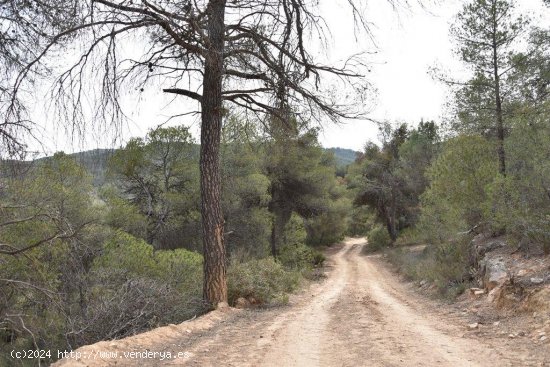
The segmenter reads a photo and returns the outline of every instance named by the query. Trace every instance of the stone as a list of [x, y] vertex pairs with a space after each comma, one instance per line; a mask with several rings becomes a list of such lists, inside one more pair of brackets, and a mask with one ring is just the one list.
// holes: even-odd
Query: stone
[[504, 261], [500, 258], [489, 258], [486, 256], [483, 262], [483, 282], [484, 288], [490, 291], [506, 282], [509, 278]]
[[544, 282], [544, 278], [537, 277], [534, 277], [530, 278], [530, 280], [531, 283], [536, 285], [541, 284]]
[[502, 292], [503, 287], [504, 286], [500, 285], [496, 287], [489, 292], [487, 300], [491, 303], [492, 303], [498, 300]]
[[472, 241], [473, 249], [475, 253], [473, 255], [476, 263], [486, 255], [486, 254], [495, 250], [506, 246], [506, 244], [503, 240], [499, 238], [492, 239], [486, 240], [488, 239], [482, 234], [475, 237]]
[[520, 269], [516, 274], [516, 276], [521, 277], [522, 277], [528, 274], [530, 272], [526, 269]]
[[479, 323], [475, 322], [477, 323], [473, 323], [468, 325], [468, 329], [473, 330], [478, 328], [479, 327]]

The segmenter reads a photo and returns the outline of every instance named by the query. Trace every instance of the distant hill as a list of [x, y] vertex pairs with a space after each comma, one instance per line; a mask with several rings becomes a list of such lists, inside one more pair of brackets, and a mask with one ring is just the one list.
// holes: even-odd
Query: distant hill
[[342, 167], [346, 166], [354, 162], [358, 153], [360, 153], [350, 149], [349, 149], [337, 147], [335, 148], [326, 148], [326, 150], [332, 152], [334, 155], [337, 165], [337, 166]]
[[[116, 149], [96, 149], [70, 154], [78, 162], [93, 176], [93, 185], [100, 188], [106, 181], [106, 176], [108, 161], [110, 157], [115, 153]], [[326, 148], [325, 150], [333, 153], [338, 168], [344, 168], [355, 161], [358, 152], [348, 149], [336, 147], [337, 148]], [[30, 168], [34, 162], [39, 162], [50, 158], [48, 157], [36, 159], [35, 161], [3, 161], [0, 167], [0, 176], [8, 174], [10, 171], [15, 172], [19, 170], [24, 170]]]
[[[68, 155], [72, 157], [88, 171], [93, 177], [93, 185], [96, 187], [100, 187], [105, 183], [106, 179], [107, 164], [110, 157], [116, 151], [113, 149], [95, 149], [87, 151], [70, 154]], [[36, 164], [44, 161], [50, 159], [50, 157], [43, 157], [30, 161], [4, 160], [0, 162], [0, 177], [4, 176], [8, 176], [24, 172], [32, 168]]]
[[105, 182], [105, 176], [107, 171], [107, 167], [108, 161], [115, 151], [114, 149], [96, 149], [92, 150], [70, 154], [70, 156], [74, 157], [76, 161], [84, 167], [92, 175], [93, 179], [93, 185], [97, 187], [102, 186]]

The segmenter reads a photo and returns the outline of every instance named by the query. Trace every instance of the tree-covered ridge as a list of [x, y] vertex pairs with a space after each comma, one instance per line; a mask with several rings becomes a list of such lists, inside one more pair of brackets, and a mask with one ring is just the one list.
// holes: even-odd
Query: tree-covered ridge
[[[109, 179], [107, 173], [109, 159], [118, 149], [105, 149], [99, 148], [90, 150], [68, 154], [69, 156], [74, 157], [77, 162], [85, 168], [88, 173], [92, 176], [92, 183], [94, 187], [100, 187], [106, 183]], [[333, 153], [335, 162], [337, 169], [343, 169], [350, 164], [354, 162], [357, 157], [358, 152], [354, 150], [345, 148], [322, 148], [326, 151]], [[35, 160], [23, 162], [19, 161], [11, 161], [14, 164], [27, 167], [33, 163], [50, 157], [46, 157]], [[193, 147], [195, 151], [198, 160], [199, 145], [195, 143]], [[6, 162], [10, 162], [8, 159], [4, 163], [4, 171], [9, 170], [9, 167], [6, 167]]]

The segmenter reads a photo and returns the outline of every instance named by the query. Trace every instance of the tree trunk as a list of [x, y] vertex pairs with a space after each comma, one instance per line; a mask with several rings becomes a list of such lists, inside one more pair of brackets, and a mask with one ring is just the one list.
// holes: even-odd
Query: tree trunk
[[292, 211], [285, 208], [281, 205], [285, 201], [281, 196], [281, 192], [277, 188], [273, 187], [271, 191], [272, 196], [271, 201], [269, 205], [269, 211], [273, 214], [273, 218], [271, 232], [271, 252], [273, 257], [278, 257], [278, 251], [283, 241], [285, 227], [292, 215]]
[[504, 144], [505, 137], [505, 133], [503, 120], [502, 103], [500, 95], [500, 84], [497, 78], [496, 89], [496, 108], [497, 130], [498, 147], [499, 167], [499, 173], [506, 177], [506, 156]]
[[397, 240], [397, 231], [395, 223], [395, 220], [389, 216], [386, 219], [386, 227], [391, 240], [394, 242]]
[[271, 252], [273, 257], [277, 257], [281, 245], [284, 241], [284, 230], [287, 223], [289, 222], [292, 212], [278, 209], [273, 212], [274, 216], [272, 225], [271, 240]]
[[222, 121], [222, 88], [224, 37], [224, 24], [225, 0], [211, 0], [208, 7], [208, 34], [210, 42], [209, 49], [205, 58], [201, 115], [200, 179], [201, 191], [201, 206], [204, 264], [204, 272], [203, 295], [204, 300], [214, 306], [221, 302], [227, 302], [226, 257], [226, 251], [224, 241], [224, 225], [221, 205], [220, 148]]
[[396, 241], [398, 236], [396, 222], [396, 204], [394, 199], [392, 203], [389, 207], [385, 206], [384, 205], [383, 212], [386, 219], [386, 227], [389, 235], [392, 242], [393, 243]]
[[506, 157], [504, 144], [505, 134], [503, 119], [502, 102], [500, 87], [500, 80], [498, 58], [497, 29], [496, 9], [494, 11], [493, 18], [493, 45], [492, 43], [493, 51], [493, 69], [495, 86], [495, 103], [498, 147], [499, 171], [504, 177], [506, 174]]

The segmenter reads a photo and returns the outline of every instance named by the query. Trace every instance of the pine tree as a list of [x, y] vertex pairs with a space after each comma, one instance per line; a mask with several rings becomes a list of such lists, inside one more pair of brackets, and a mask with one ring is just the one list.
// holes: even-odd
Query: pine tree
[[482, 133], [496, 138], [498, 142], [497, 146], [499, 166], [499, 171], [502, 175], [506, 175], [506, 155], [504, 145], [504, 141], [506, 134], [506, 98], [509, 94], [512, 86], [508, 83], [507, 76], [518, 66], [517, 61], [510, 55], [526, 31], [528, 22], [524, 17], [514, 15], [514, 3], [509, 0], [473, 0], [465, 5], [451, 31], [458, 44], [457, 51], [461, 60], [474, 72], [471, 80], [463, 85], [457, 94], [461, 123], [473, 128]]

